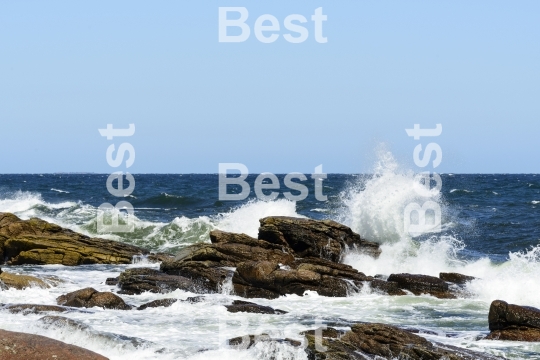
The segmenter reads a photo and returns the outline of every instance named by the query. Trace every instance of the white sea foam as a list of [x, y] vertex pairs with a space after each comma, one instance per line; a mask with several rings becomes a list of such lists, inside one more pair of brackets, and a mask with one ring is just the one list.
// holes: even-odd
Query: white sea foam
[[53, 188], [52, 188], [49, 190], [61, 193], [65, 193], [68, 194], [71, 192], [66, 191]]

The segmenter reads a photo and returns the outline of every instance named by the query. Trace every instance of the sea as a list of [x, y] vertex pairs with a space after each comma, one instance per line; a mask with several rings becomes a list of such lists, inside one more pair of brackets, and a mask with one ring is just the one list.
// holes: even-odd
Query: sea
[[[191, 244], [209, 242], [209, 232], [214, 229], [243, 233], [257, 238], [259, 219], [275, 215], [334, 220], [349, 226], [365, 239], [378, 242], [383, 252], [378, 260], [350, 251], [343, 261], [368, 275], [388, 275], [402, 272], [438, 276], [439, 272], [457, 272], [478, 278], [466, 285], [466, 295], [457, 299], [438, 299], [431, 296], [384, 296], [366, 287], [344, 298], [323, 297], [309, 291], [304, 296], [290, 295], [273, 300], [255, 299], [250, 301], [287, 311], [285, 315], [228, 313], [224, 306], [239, 298], [232, 293], [230, 284], [224, 284], [221, 293], [206, 296], [206, 301], [194, 304], [178, 301], [171, 306], [127, 311], [92, 308], [60, 314], [78, 322], [40, 321], [44, 314], [14, 314], [2, 309], [0, 328], [42, 335], [92, 350], [112, 359], [308, 359], [304, 351], [282, 342], [262, 342], [245, 351], [226, 347], [227, 339], [238, 336], [266, 333], [273, 337], [302, 340], [301, 331], [323, 326], [343, 328], [354, 322], [377, 322], [416, 329], [429, 340], [513, 359], [540, 359], [540, 343], [510, 342], [482, 340], [488, 333], [488, 314], [490, 303], [497, 299], [520, 305], [540, 307], [540, 174], [441, 174], [442, 190], [433, 199], [442, 209], [442, 231], [411, 238], [404, 230], [403, 209], [412, 202], [423, 203], [414, 187], [415, 172], [397, 163], [392, 156], [386, 156], [374, 164], [372, 171], [366, 174], [328, 174], [322, 189], [327, 201], [317, 200], [311, 175], [304, 183], [309, 189], [309, 196], [303, 201], [288, 201], [283, 194], [290, 190], [283, 185], [284, 175], [278, 175], [281, 186], [278, 197], [270, 202], [257, 199], [253, 190], [256, 173], [246, 178], [252, 190], [248, 198], [241, 201], [219, 201], [219, 179], [217, 174], [134, 174], [135, 190], [128, 198], [120, 199], [109, 194], [106, 184], [109, 174], [0, 174], [0, 212], [11, 212], [23, 219], [36, 217], [85, 234], [137, 245], [156, 252], [174, 253]], [[89, 286], [101, 291], [119, 291], [105, 283], [106, 278], [115, 277], [128, 268], [145, 266], [158, 269], [160, 265], [151, 263], [139, 256], [131, 265], [41, 266], [1, 266], [6, 271], [32, 275], [56, 277], [62, 281], [51, 289], [32, 288], [0, 291], [0, 304], [55, 304], [57, 296]], [[106, 201], [115, 204], [120, 200], [130, 201], [134, 208], [135, 231], [129, 233], [105, 234], [97, 232], [96, 219], [97, 208]], [[170, 298], [185, 299], [197, 294], [178, 290], [167, 294], [121, 295], [127, 303], [136, 306], [157, 299]]]

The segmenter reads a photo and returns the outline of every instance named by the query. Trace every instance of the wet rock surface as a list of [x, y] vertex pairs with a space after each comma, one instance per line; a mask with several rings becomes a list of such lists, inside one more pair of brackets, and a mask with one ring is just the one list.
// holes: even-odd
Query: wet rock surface
[[331, 328], [304, 332], [307, 343], [306, 351], [310, 360], [321, 359], [334, 360], [357, 359], [399, 359], [422, 360], [455, 360], [459, 359], [476, 360], [501, 359], [496, 357], [463, 349], [430, 342], [424, 338], [407, 331], [389, 325], [375, 324], [353, 324], [350, 331], [343, 331]]
[[524, 306], [515, 305], [499, 300], [494, 300], [491, 305], [488, 318], [490, 333], [486, 338], [492, 340], [525, 341], [530, 342], [540, 342], [540, 309]]
[[36, 314], [46, 312], [64, 312], [72, 310], [68, 307], [53, 305], [31, 304], [8, 304], [0, 307], [3, 310], [7, 310], [12, 313], [32, 314]]
[[15, 274], [3, 271], [0, 274], [0, 281], [8, 288], [14, 288], [20, 290], [30, 287], [50, 288], [50, 285], [43, 280], [34, 276], [24, 275]]
[[472, 276], [465, 275], [458, 273], [453, 273], [455, 272], [449, 273], [442, 272], [439, 274], [439, 278], [445, 281], [453, 283], [460, 285], [464, 285], [468, 282], [475, 280], [476, 278]]
[[352, 248], [378, 258], [380, 253], [379, 244], [364, 240], [357, 234], [347, 227], [334, 221], [328, 220], [321, 221], [301, 218], [285, 217], [268, 217], [260, 220], [260, 224], [258, 238], [265, 241], [276, 244], [290, 247], [296, 253], [298, 257], [318, 257], [330, 260], [334, 262], [339, 262], [347, 249]]
[[164, 307], [168, 307], [178, 301], [178, 299], [170, 298], [166, 298], [168, 299], [161, 299], [152, 301], [148, 303], [146, 303], [138, 307], [137, 310], [143, 310], [147, 308]]
[[147, 268], [132, 268], [134, 269], [129, 269], [120, 274], [117, 283], [121, 290], [119, 293], [132, 295], [136, 294], [140, 294], [146, 291], [156, 293], [167, 293], [179, 289], [187, 291], [195, 291], [199, 289], [190, 279], [180, 276], [175, 276], [164, 273], [155, 269]]
[[245, 350], [250, 348], [259, 342], [270, 342], [283, 343], [296, 347], [302, 346], [301, 342], [293, 339], [287, 338], [282, 339], [270, 337], [268, 334], [261, 334], [259, 335], [247, 335], [233, 338], [228, 340], [229, 347], [239, 350]]
[[107, 309], [130, 310], [131, 306], [127, 305], [121, 297], [109, 292], [99, 292], [92, 288], [85, 288], [57, 297], [57, 304], [60, 305], [74, 307], [83, 307], [88, 308], [95, 307], [99, 307]]
[[230, 305], [225, 305], [227, 311], [232, 313], [243, 312], [265, 314], [285, 314], [288, 312], [281, 310], [272, 308], [272, 307], [260, 305], [255, 303], [238, 300], [236, 300]]
[[10, 213], [0, 213], [0, 259], [6, 259], [7, 264], [13, 265], [34, 264], [42, 265], [49, 264], [60, 264], [70, 266], [86, 264], [131, 264], [133, 256], [148, 253], [145, 249], [115, 241], [89, 237], [36, 218], [22, 220]]
[[106, 360], [107, 358], [96, 353], [77, 346], [68, 344], [52, 339], [43, 336], [3, 330], [0, 330], [0, 358], [4, 360], [18, 360], [22, 359], [29, 360], [59, 359], [66, 360]]
[[456, 298], [456, 292], [450, 287], [446, 281], [436, 277], [426, 275], [402, 273], [400, 274], [392, 274], [389, 276], [387, 281], [396, 283], [399, 288], [409, 291], [416, 295], [427, 294], [434, 296], [438, 298], [449, 299]]

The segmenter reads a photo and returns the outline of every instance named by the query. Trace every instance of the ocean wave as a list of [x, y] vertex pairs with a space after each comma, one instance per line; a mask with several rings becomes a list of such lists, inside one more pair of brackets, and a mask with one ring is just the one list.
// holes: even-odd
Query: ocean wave
[[463, 189], [454, 189], [450, 190], [450, 193], [460, 192], [467, 193], [473, 193], [474, 191]]
[[69, 191], [61, 190], [52, 188], [51, 191], [55, 191], [60, 193], [69, 194]]

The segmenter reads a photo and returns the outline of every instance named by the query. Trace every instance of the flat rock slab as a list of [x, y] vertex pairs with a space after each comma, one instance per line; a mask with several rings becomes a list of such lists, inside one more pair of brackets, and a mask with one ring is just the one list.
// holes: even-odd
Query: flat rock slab
[[3, 310], [7, 310], [12, 313], [22, 313], [23, 315], [30, 314], [36, 314], [46, 312], [66, 312], [72, 310], [68, 307], [53, 305], [31, 304], [8, 304], [0, 308]]
[[31, 287], [49, 288], [51, 286], [43, 280], [34, 276], [24, 275], [15, 274], [3, 271], [2, 271], [0, 275], [0, 281], [5, 284], [7, 288], [14, 288], [20, 290]]
[[89, 350], [49, 338], [43, 336], [3, 330], [0, 330], [0, 358], [4, 360], [49, 360], [53, 359], [62, 360], [107, 360], [107, 358]]
[[131, 264], [133, 256], [147, 254], [147, 250], [131, 245], [115, 241], [89, 237], [36, 218], [22, 220], [10, 213], [0, 213], [0, 259], [5, 260], [11, 265], [35, 264], [39, 265], [52, 264], [62, 264], [68, 266], [87, 264]]
[[400, 274], [391, 274], [388, 278], [388, 282], [395, 282], [399, 288], [411, 291], [414, 295], [428, 294], [437, 297], [437, 298], [450, 299], [456, 298], [456, 294], [452, 290], [446, 281], [436, 277], [426, 275], [402, 273]]

